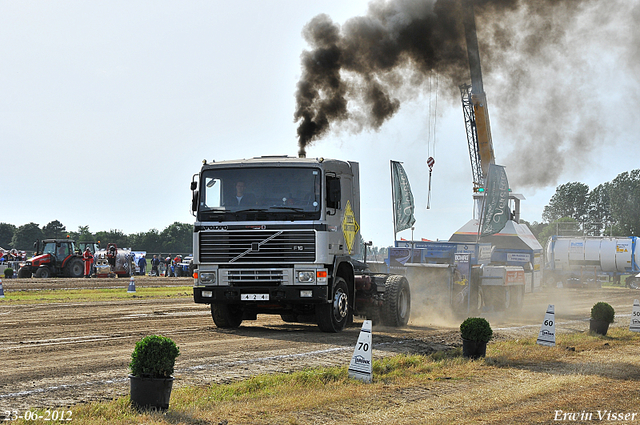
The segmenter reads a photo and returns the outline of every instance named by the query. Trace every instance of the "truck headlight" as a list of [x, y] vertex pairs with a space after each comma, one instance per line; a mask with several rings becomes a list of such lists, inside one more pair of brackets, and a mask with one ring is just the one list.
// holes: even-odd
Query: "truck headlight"
[[199, 275], [199, 280], [201, 284], [209, 285], [216, 284], [217, 279], [216, 278], [216, 273], [214, 272], [200, 272]]
[[314, 283], [315, 281], [315, 271], [314, 271], [308, 270], [310, 271], [298, 271], [297, 274], [297, 278], [298, 282], [303, 283]]

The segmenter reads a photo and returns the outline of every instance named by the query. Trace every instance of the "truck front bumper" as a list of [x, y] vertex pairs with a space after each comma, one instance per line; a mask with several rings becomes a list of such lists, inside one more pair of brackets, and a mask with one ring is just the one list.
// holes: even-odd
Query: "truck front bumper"
[[208, 304], [215, 303], [231, 304], [246, 303], [271, 304], [315, 304], [327, 302], [328, 298], [328, 290], [326, 285], [320, 286], [290, 285], [284, 286], [273, 287], [250, 287], [212, 286], [198, 286], [194, 287], [194, 301], [197, 303], [204, 303]]

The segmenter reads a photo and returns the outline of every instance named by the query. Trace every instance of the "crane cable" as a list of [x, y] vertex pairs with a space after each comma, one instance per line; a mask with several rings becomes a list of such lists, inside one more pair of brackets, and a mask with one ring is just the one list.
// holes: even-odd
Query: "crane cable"
[[430, 209], [431, 191], [431, 182], [433, 165], [436, 163], [434, 159], [436, 152], [436, 138], [437, 116], [438, 86], [438, 74], [435, 73], [435, 96], [433, 95], [434, 91], [432, 88], [432, 81], [434, 77], [433, 72], [429, 78], [429, 101], [428, 124], [427, 147], [427, 152], [428, 156], [427, 163], [429, 167], [429, 172], [428, 189], [426, 209]]

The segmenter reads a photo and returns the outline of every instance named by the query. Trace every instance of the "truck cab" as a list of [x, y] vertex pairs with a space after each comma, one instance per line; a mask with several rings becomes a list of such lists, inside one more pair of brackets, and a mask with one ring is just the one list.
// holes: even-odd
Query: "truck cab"
[[[281, 156], [270, 156], [239, 160], [204, 163], [199, 174], [195, 175], [191, 187], [193, 195], [192, 209], [196, 219], [194, 227], [194, 302], [211, 304], [212, 318], [218, 327], [238, 327], [243, 320], [255, 319], [258, 314], [279, 314], [286, 321], [315, 321], [324, 332], [339, 332], [357, 314], [366, 314], [369, 302], [376, 297], [382, 302], [385, 284], [383, 277], [377, 286], [374, 280], [375, 293], [364, 296], [368, 302], [356, 303], [356, 297], [363, 298], [361, 278], [368, 273], [365, 266], [356, 259], [360, 252], [360, 234], [359, 165], [355, 162], [318, 158], [300, 158]], [[365, 287], [371, 292], [371, 282]]]

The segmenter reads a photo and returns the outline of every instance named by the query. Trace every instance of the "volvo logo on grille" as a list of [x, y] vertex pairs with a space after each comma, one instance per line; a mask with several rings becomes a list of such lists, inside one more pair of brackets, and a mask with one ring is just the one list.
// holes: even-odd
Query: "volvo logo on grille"
[[219, 225], [221, 226], [201, 226], [200, 229], [205, 230], [228, 230], [228, 226], [224, 225]]

